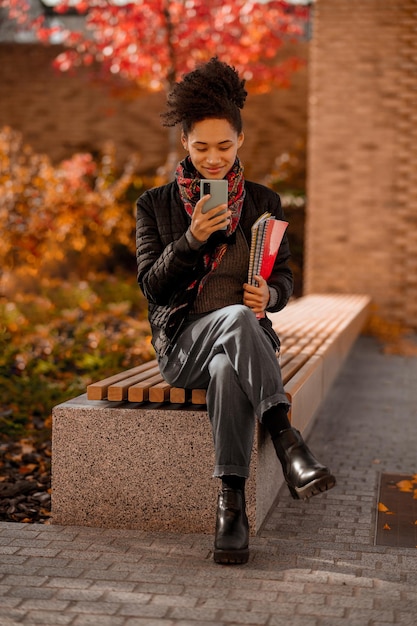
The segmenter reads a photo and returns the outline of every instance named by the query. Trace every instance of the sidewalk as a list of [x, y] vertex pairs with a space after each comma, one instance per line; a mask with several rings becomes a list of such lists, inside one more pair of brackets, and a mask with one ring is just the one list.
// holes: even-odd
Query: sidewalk
[[0, 523], [0, 625], [140, 626], [189, 626], [255, 625], [278, 626], [414, 626], [417, 621], [417, 549], [374, 546], [379, 472], [417, 473], [417, 358], [382, 355], [376, 341], [361, 336], [320, 412], [308, 442], [317, 456], [330, 465], [338, 480], [336, 488], [307, 502], [294, 501], [285, 488], [262, 536], [252, 539], [250, 562], [243, 566], [220, 566], [212, 563], [212, 537], [203, 535], [172, 535], [133, 531]]

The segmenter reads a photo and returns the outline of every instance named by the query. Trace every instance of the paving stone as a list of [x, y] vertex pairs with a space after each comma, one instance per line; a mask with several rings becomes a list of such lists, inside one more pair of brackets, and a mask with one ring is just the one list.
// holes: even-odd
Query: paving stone
[[[27, 614], [27, 612], [23, 610], [15, 609], [2, 609], [1, 614], [1, 626], [16, 626], [17, 623], [21, 623]], [[30, 623], [31, 622], [25, 622]]]
[[9, 590], [9, 597], [27, 598], [38, 599], [51, 599], [54, 595], [54, 590], [42, 587], [33, 587], [15, 586]]
[[170, 618], [178, 620], [192, 620], [199, 623], [203, 622], [207, 622], [218, 623], [219, 617], [219, 612], [217, 609], [213, 609], [198, 607], [174, 607], [170, 612]]
[[214, 598], [209, 598], [202, 602], [201, 605], [207, 608], [225, 609], [226, 604], [228, 608], [233, 609], [239, 610], [245, 612], [250, 610], [251, 603], [243, 597], [239, 599], [234, 600], [223, 597], [212, 597]]
[[48, 581], [52, 577], [60, 579], [71, 578], [77, 579], [83, 575], [84, 569], [66, 566], [63, 568], [57, 568], [53, 566], [46, 566], [42, 567], [37, 567], [36, 572], [40, 575], [48, 577]]
[[121, 581], [126, 579], [129, 573], [125, 571], [112, 570], [110, 573], [108, 569], [97, 569], [85, 568], [83, 571], [86, 577], [95, 579], [96, 580], [112, 580]]
[[131, 604], [128, 602], [124, 602], [121, 606], [119, 610], [119, 614], [127, 617], [132, 616], [152, 618], [163, 618], [168, 612], [170, 608], [166, 606], [145, 604]]
[[267, 613], [254, 612], [250, 611], [243, 613], [236, 611], [225, 610], [220, 612], [219, 618], [221, 623], [229, 623], [246, 625], [250, 626], [254, 625], [255, 626], [267, 624], [269, 618], [269, 614]]
[[135, 592], [117, 591], [112, 590], [107, 592], [104, 597], [104, 600], [108, 602], [119, 603], [121, 604], [127, 602], [125, 603], [145, 604], [152, 600], [154, 594], [150, 593]]
[[[181, 622], [177, 620], [165, 619], [150, 619], [147, 617], [131, 617], [126, 621], [125, 626], [181, 626]], [[210, 624], [210, 626], [218, 626], [218, 624]], [[205, 626], [202, 623], [201, 626]]]
[[19, 607], [20, 608], [25, 609], [29, 611], [35, 609], [53, 611], [62, 613], [64, 611], [68, 608], [70, 604], [68, 601], [63, 601], [54, 599], [47, 599], [31, 598], [23, 600]]
[[68, 626], [73, 623], [74, 616], [62, 613], [55, 611], [51, 612], [46, 610], [39, 610], [35, 611], [30, 611], [27, 613], [27, 617], [24, 623], [27, 623], [31, 625], [39, 624], [41, 626]]
[[68, 589], [61, 589], [57, 591], [55, 595], [56, 599], [61, 600], [73, 601], [72, 600], [78, 601], [82, 600], [87, 601], [93, 601], [98, 600], [102, 598], [104, 594], [104, 590], [93, 589], [89, 589], [72, 588]]
[[14, 587], [35, 587], [43, 585], [47, 580], [47, 576], [30, 576], [32, 575], [24, 576], [8, 575], [3, 578], [2, 583]]
[[120, 591], [127, 592], [138, 591], [136, 583], [132, 582], [121, 581], [103, 580], [93, 582], [90, 588], [93, 589], [111, 591]]
[[73, 623], [74, 626], [122, 626], [126, 623], [123, 617], [111, 616], [100, 615], [99, 617], [96, 615], [83, 615], [77, 617]]
[[291, 617], [279, 615], [273, 615], [268, 622], [268, 626], [318, 626], [319, 622], [319, 617], [305, 616], [299, 617], [295, 616]]
[[112, 603], [101, 601], [81, 601], [76, 602], [72, 603], [68, 606], [67, 611], [76, 614], [80, 613], [89, 614], [97, 616], [108, 615], [114, 615], [117, 611], [119, 607], [117, 603]]
[[6, 608], [17, 607], [21, 602], [21, 598], [19, 597], [14, 597], [11, 595], [7, 595], [9, 596], [4, 596], [0, 597], [0, 615], [2, 614], [4, 609]]
[[197, 604], [197, 598], [183, 596], [179, 595], [154, 595], [151, 600], [152, 605], [153, 604], [174, 607], [184, 606], [193, 607]]
[[45, 584], [46, 586], [54, 588], [71, 590], [72, 589], [87, 589], [91, 587], [96, 584], [92, 579], [76, 578], [66, 577], [64, 576], [59, 578], [49, 578]]

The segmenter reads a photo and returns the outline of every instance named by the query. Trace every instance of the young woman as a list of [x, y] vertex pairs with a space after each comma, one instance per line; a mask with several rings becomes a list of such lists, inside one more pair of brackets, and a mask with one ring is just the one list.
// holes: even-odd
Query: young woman
[[[244, 141], [241, 116], [247, 93], [236, 70], [214, 58], [187, 75], [175, 85], [168, 97], [167, 110], [162, 116], [165, 126], [181, 125], [181, 142], [188, 154], [178, 166], [175, 180], [163, 186], [146, 191], [137, 202], [137, 247], [138, 281], [148, 301], [153, 342], [162, 375], [172, 385], [187, 388], [207, 388], [207, 411], [212, 425], [215, 454], [214, 476], [221, 479], [217, 510], [213, 559], [218, 563], [246, 563], [249, 556], [249, 530], [245, 507], [245, 481], [248, 476], [256, 416], [270, 432], [289, 489], [294, 498], [307, 498], [333, 487], [336, 481], [329, 470], [315, 459], [297, 430], [292, 428], [287, 416], [289, 405], [284, 390], [276, 352], [279, 348], [279, 341], [267, 316], [258, 321], [257, 314], [282, 310], [292, 294], [293, 282], [288, 262], [290, 255], [287, 236], [282, 241], [272, 273], [268, 281], [257, 275], [258, 287], [247, 284], [251, 225], [266, 210], [279, 219], [284, 219], [279, 196], [264, 186], [245, 180], [238, 152]], [[210, 196], [200, 197], [200, 180], [205, 179], [226, 179], [228, 183], [228, 202], [204, 213], [204, 207]]]

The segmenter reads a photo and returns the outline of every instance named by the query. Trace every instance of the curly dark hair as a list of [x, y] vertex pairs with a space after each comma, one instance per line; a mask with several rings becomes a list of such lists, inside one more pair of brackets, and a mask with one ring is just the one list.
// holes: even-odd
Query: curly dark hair
[[247, 92], [244, 88], [245, 80], [240, 78], [234, 67], [220, 61], [216, 56], [184, 76], [182, 80], [174, 85], [167, 98], [167, 111], [161, 114], [164, 126], [174, 126], [180, 123], [184, 134], [188, 135], [195, 123], [208, 118], [226, 119], [239, 135], [242, 131], [242, 122], [240, 109], [244, 108]]

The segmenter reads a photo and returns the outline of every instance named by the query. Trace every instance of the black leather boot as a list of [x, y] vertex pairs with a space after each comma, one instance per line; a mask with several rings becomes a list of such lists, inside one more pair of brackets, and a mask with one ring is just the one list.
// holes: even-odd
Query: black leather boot
[[223, 486], [218, 497], [218, 502], [214, 549], [214, 562], [222, 564], [243, 564], [247, 562], [249, 557], [249, 528], [248, 519], [246, 514], [245, 497], [243, 491]]
[[295, 499], [305, 499], [330, 489], [335, 486], [336, 480], [328, 468], [319, 463], [314, 457], [308, 447], [305, 443], [299, 431], [293, 428], [289, 428], [282, 431], [279, 436], [273, 439], [274, 446], [282, 466], [285, 479], [291, 494]]

